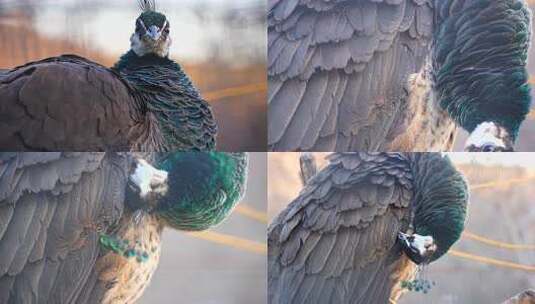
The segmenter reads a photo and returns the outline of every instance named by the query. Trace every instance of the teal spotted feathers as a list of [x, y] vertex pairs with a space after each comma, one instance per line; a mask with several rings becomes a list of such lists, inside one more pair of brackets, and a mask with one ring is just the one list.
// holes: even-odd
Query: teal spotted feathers
[[136, 244], [131, 244], [128, 240], [105, 234], [101, 234], [99, 237], [99, 241], [102, 247], [128, 259], [135, 258], [137, 262], [142, 263], [147, 261], [150, 253], [146, 251], [137, 248]]

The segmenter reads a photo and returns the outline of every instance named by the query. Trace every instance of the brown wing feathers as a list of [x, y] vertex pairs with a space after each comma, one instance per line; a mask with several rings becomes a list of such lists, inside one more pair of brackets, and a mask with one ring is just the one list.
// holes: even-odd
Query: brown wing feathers
[[0, 120], [0, 128], [2, 132], [0, 139], [0, 147], [4, 150], [19, 151], [23, 150], [54, 151], [60, 150], [79, 151], [129, 150], [129, 139], [136, 138], [134, 127], [136, 122], [135, 102], [127, 84], [110, 70], [79, 57], [73, 56], [62, 56], [29, 64], [5, 73], [0, 79], [0, 111], [3, 115]]

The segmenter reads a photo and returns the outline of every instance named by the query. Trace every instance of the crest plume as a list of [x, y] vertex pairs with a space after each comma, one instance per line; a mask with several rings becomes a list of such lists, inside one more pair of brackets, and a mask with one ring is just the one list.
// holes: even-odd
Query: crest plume
[[155, 0], [138, 0], [139, 5], [142, 11], [146, 12], [149, 11], [156, 11], [156, 4]]

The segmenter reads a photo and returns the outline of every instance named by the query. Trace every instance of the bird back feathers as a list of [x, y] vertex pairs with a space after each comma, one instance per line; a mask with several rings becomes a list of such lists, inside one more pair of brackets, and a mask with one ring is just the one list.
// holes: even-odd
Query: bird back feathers
[[152, 11], [156, 11], [156, 4], [155, 0], [138, 0], [139, 5], [141, 10], [144, 12]]

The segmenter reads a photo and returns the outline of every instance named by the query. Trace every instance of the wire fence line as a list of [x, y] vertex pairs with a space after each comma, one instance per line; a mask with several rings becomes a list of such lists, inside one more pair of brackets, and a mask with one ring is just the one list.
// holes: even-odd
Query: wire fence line
[[535, 266], [531, 265], [527, 265], [506, 261], [487, 257], [473, 254], [458, 250], [450, 249], [447, 254], [454, 256], [474, 261], [490, 265], [502, 267], [511, 269], [522, 270], [531, 272], [535, 272]]
[[244, 204], [239, 204], [234, 210], [235, 212], [244, 216], [262, 223], [267, 224], [268, 222], [268, 218], [267, 213], [260, 211], [258, 211]]
[[[450, 255], [469, 260], [490, 265], [512, 269], [521, 270], [532, 272], [535, 272], [535, 265], [526, 265], [487, 257], [453, 249], [449, 249], [448, 253]], [[512, 250], [535, 250], [535, 245], [531, 245], [511, 244], [487, 238], [465, 230], [462, 235], [464, 238], [480, 242], [492, 246]], [[528, 176], [523, 178], [511, 179], [503, 181], [495, 181], [473, 185], [469, 188], [472, 190], [485, 189], [497, 187], [507, 188], [534, 180], [535, 176]]]
[[487, 245], [505, 249], [514, 250], [535, 250], [535, 245], [531, 245], [513, 244], [499, 241], [487, 238], [465, 230], [462, 235], [462, 237], [483, 243]]
[[527, 117], [527, 118], [531, 120], [535, 120], [535, 109], [534, 109], [530, 111]]
[[260, 82], [258, 83], [246, 84], [246, 85], [231, 87], [219, 90], [209, 91], [202, 94], [203, 98], [208, 101], [212, 102], [226, 98], [232, 97], [236, 97], [256, 93], [263, 92], [267, 91], [267, 82]]
[[[256, 254], [267, 255], [267, 244], [249, 240], [232, 235], [211, 231], [204, 231], [200, 232], [191, 232], [185, 233], [189, 236], [211, 242], [245, 251]], [[261, 223], [267, 224], [267, 215], [265, 212], [259, 211], [242, 203], [235, 207], [234, 212], [241, 215]]]
[[501, 180], [488, 182], [474, 185], [470, 186], [470, 190], [476, 190], [490, 188], [499, 187], [503, 187], [507, 188], [518, 184], [524, 183], [535, 180], [535, 175], [531, 175], [526, 177], [506, 180]]
[[263, 255], [267, 255], [267, 244], [253, 241], [231, 235], [212, 231], [203, 231], [201, 232], [187, 232], [186, 234], [195, 238], [201, 239], [234, 248], [253, 253]]

